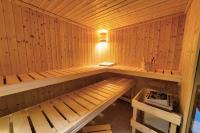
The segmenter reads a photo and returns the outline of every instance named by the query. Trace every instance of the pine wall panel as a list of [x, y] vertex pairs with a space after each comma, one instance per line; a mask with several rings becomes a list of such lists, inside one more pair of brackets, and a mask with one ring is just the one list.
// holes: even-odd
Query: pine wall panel
[[199, 75], [199, 73], [196, 73], [197, 64], [199, 56], [200, 46], [200, 11], [199, 13], [200, 5], [200, 1], [198, 0], [192, 0], [190, 6], [188, 6], [188, 8], [186, 18], [185, 32], [183, 40], [183, 51], [181, 57], [181, 65], [182, 79], [180, 93], [180, 109], [183, 116], [182, 128], [181, 133], [185, 133], [190, 132], [192, 120], [193, 106], [196, 92], [197, 92], [196, 88], [194, 87], [195, 75], [195, 74]]
[[130, 65], [135, 67], [144, 68], [146, 64], [150, 64], [154, 58], [155, 60], [154, 65], [156, 69], [166, 70], [179, 70], [180, 57], [182, 49], [182, 40], [184, 31], [185, 15], [181, 14], [177, 14], [175, 15], [169, 16], [151, 21], [146, 22], [118, 29], [112, 30], [110, 31], [109, 46], [108, 51], [110, 51], [105, 60], [110, 60], [122, 65]]
[[46, 15], [36, 11], [29, 8], [23, 7], [14, 3], [8, 0], [0, 0], [0, 65], [0, 75], [4, 75], [20, 73], [24, 73], [34, 71], [41, 71], [66, 67], [78, 66], [91, 64], [95, 64], [95, 55], [96, 33], [93, 29], [68, 22]]

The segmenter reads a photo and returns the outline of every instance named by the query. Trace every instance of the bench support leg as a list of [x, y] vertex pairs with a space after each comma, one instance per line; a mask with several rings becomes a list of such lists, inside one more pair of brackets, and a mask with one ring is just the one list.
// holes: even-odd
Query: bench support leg
[[176, 125], [172, 123], [171, 122], [170, 129], [169, 133], [176, 133], [176, 131], [177, 125]]
[[[138, 111], [135, 107], [133, 110], [133, 121], [136, 121], [137, 119], [137, 115]], [[134, 124], [132, 122], [132, 133], [136, 133], [136, 129]]]

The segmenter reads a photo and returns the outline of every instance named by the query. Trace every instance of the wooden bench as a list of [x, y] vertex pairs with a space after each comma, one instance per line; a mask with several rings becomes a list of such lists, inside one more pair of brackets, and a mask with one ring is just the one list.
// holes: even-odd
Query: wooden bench
[[175, 82], [181, 82], [181, 76], [180, 72], [173, 70], [157, 70], [156, 72], [148, 71], [144, 70], [144, 69], [131, 66], [127, 66], [115, 65], [117, 66], [113, 66], [108, 68], [109, 69], [108, 71], [113, 73], [117, 73], [126, 75], [142, 77], [154, 79], [170, 81]]
[[14, 75], [0, 76], [0, 97], [12, 94], [30, 90], [46, 86], [60, 83], [76, 79], [94, 75], [102, 73], [106, 72], [105, 71], [104, 67], [94, 66], [86, 66], [84, 67], [80, 67], [61, 69], [48, 71], [42, 72], [33, 72], [25, 74]]
[[58, 133], [56, 132], [63, 133], [75, 133], [83, 127], [90, 121], [94, 118], [107, 107], [110, 105], [121, 96], [130, 88], [134, 85], [133, 80], [127, 79], [116, 78], [109, 80], [105, 80], [83, 88], [58, 97], [54, 99], [49, 100], [34, 106], [14, 113], [4, 117], [0, 118], [0, 133], [30, 133], [34, 132], [39, 133]]
[[149, 78], [163, 80], [177, 82], [177, 83], [181, 82], [181, 78], [180, 73], [179, 73], [175, 71], [167, 71], [149, 72], [145, 71], [145, 70], [129, 66], [120, 66], [118, 65], [110, 67], [104, 67], [96, 65], [91, 65], [93, 66], [75, 67], [63, 69], [60, 69], [42, 72], [35, 72], [24, 74], [13, 75], [1, 76], [0, 74], [0, 97], [12, 94], [30, 90], [43, 87], [50, 85], [56, 84], [72, 80], [85, 77], [94, 75], [102, 73], [109, 72], [127, 75], [134, 76]]

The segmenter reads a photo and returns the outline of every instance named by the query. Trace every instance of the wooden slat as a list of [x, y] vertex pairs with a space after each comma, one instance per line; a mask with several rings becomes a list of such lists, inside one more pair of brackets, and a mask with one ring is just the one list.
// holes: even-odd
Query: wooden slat
[[81, 92], [75, 92], [76, 94], [90, 102], [96, 105], [97, 105], [101, 103], [101, 101], [95, 98], [91, 97], [92, 96], [85, 94], [87, 93]]
[[[84, 89], [79, 89], [74, 92], [70, 92], [69, 94], [63, 95], [58, 97], [33, 106], [28, 108], [12, 114], [8, 116], [4, 120], [4, 117], [0, 118], [0, 127], [6, 125], [7, 125], [8, 130], [14, 130], [14, 132], [25, 132], [23, 133], [34, 132], [40, 133], [45, 132], [55, 133], [53, 132], [76, 132], [97, 116], [102, 111], [125, 93], [128, 89], [126, 82], [121, 82], [120, 85], [125, 87], [119, 91], [112, 94], [108, 94], [98, 90], [94, 88], [95, 92], [94, 93], [93, 88], [89, 89], [83, 88]], [[109, 95], [109, 97], [103, 97], [96, 92], [101, 93]], [[10, 124], [9, 117], [12, 117], [13, 124]], [[104, 81], [101, 83], [96, 83], [100, 86], [106, 83]], [[106, 130], [106, 132], [110, 132], [110, 130]], [[112, 81], [107, 81], [108, 83], [111, 82]], [[98, 100], [99, 97], [102, 100]], [[4, 128], [0, 128], [0, 130]], [[103, 130], [99, 131], [102, 132]]]
[[84, 133], [95, 132], [100, 131], [111, 130], [111, 126], [108, 124], [104, 125], [100, 125], [88, 126], [87, 126], [82, 129], [82, 132]]
[[34, 78], [34, 79], [38, 80], [45, 79], [45, 77], [38, 74], [38, 73], [33, 72], [28, 74]]
[[[132, 126], [133, 126], [140, 131], [144, 133], [159, 133], [141, 124], [140, 123], [133, 120], [132, 121]], [[133, 131], [133, 133], [134, 133], [134, 132]]]
[[[107, 94], [112, 95], [113, 93], [113, 91], [110, 91], [105, 88], [107, 87], [103, 88], [105, 87], [95, 87], [95, 89], [96, 89]], [[92, 87], [92, 86], [91, 85], [91, 87]]]
[[106, 99], [106, 98], [93, 92], [86, 90], [80, 90], [90, 96], [102, 101]]
[[40, 105], [42, 110], [43, 110], [49, 119], [57, 130], [65, 129], [69, 127], [69, 125], [68, 121], [63, 118], [52, 106], [49, 102], [46, 102]]
[[118, 90], [120, 89], [116, 90], [116, 87], [111, 85], [104, 85], [106, 86], [102, 86], [102, 88], [109, 91], [113, 93], [116, 92], [120, 91]]
[[34, 107], [36, 108], [33, 108], [29, 110], [28, 109], [28, 114], [29, 114], [35, 130], [37, 133], [41, 133], [45, 131], [46, 132], [51, 133], [55, 133], [55, 129], [50, 127], [50, 126], [44, 115], [43, 115], [41, 111], [38, 107]]
[[78, 114], [77, 114], [73, 111], [67, 106], [62, 102], [59, 100], [54, 100], [53, 103], [56, 108], [65, 116], [68, 121], [72, 122], [78, 119], [79, 118]]
[[63, 74], [55, 72], [56, 71], [47, 71], [47, 73], [57, 76], [62, 76]]
[[69, 96], [71, 98], [81, 105], [89, 110], [93, 109], [95, 106], [95, 105], [91, 103], [79, 96], [74, 93], [70, 93]]
[[101, 91], [97, 90], [98, 89], [88, 87], [87, 90], [91, 90], [90, 91], [102, 96], [107, 98], [111, 96], [110, 95]]
[[15, 84], [20, 82], [20, 81], [17, 77], [16, 75], [8, 75], [10, 76], [6, 76], [6, 84], [9, 84], [7, 85], [11, 84]]
[[44, 76], [48, 78], [55, 77], [55, 76], [47, 72], [39, 72], [39, 74]]
[[19, 77], [22, 81], [22, 82], [29, 81], [33, 81], [35, 79], [31, 78], [28, 74], [20, 74], [18, 75]]
[[73, 100], [71, 98], [67, 97], [62, 97], [63, 102], [66, 104], [80, 115], [85, 115], [88, 111], [88, 110]]
[[94, 133], [112, 133], [112, 131], [110, 130], [106, 131], [98, 131]]
[[32, 133], [32, 131], [29, 123], [27, 117], [27, 113], [25, 111], [21, 111], [21, 112], [14, 113], [12, 116], [13, 122], [13, 129], [14, 133]]
[[74, 1], [71, 0], [67, 1], [48, 1], [44, 0], [42, 4], [36, 0], [31, 1], [23, 0], [25, 2], [18, 2], [18, 3], [41, 12], [45, 13], [49, 15], [57, 15], [57, 18], [61, 18], [59, 16], [70, 19], [76, 22], [80, 22], [81, 24], [89, 26], [96, 29], [103, 28], [113, 29], [145, 21], [152, 19], [152, 14], [154, 14], [153, 19], [157, 18], [170, 15], [170, 14], [174, 14], [184, 12], [187, 5], [187, 0], [179, 1], [174, 2], [173, 0], [164, 1], [166, 0], [151, 1], [143, 0], [139, 1], [131, 0], [124, 1], [118, 0], [114, 1], [110, 0], [106, 1], [78, 1], [80, 0]]
[[10, 121], [9, 116], [4, 117], [0, 118], [0, 132], [3, 133], [10, 133]]

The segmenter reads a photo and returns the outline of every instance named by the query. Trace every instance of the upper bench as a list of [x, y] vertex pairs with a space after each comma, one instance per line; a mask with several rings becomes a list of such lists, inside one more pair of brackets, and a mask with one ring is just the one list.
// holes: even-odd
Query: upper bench
[[106, 72], [110, 72], [114, 73], [123, 74], [134, 76], [150, 78], [169, 81], [177, 82], [181, 82], [181, 77], [179, 73], [177, 72], [168, 71], [150, 72], [137, 68], [128, 66], [118, 66], [118, 65], [110, 67], [103, 67], [95, 65], [90, 66], [76, 67], [71, 68], [59, 69], [49, 71], [41, 72], [33, 72], [31, 73], [14, 75], [0, 76], [0, 97], [29, 90], [38, 88], [46, 86], [64, 82], [80, 78], [94, 75]]

